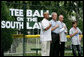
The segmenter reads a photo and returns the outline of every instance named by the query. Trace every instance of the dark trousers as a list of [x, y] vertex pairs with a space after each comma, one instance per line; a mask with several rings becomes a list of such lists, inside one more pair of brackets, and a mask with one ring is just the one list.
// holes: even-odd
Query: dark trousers
[[60, 45], [59, 54], [60, 56], [64, 56], [65, 44], [65, 42], [61, 42]]
[[77, 56], [76, 52], [76, 48], [78, 52], [78, 56], [81, 56], [81, 46], [79, 45], [72, 45], [72, 51], [74, 56]]
[[59, 34], [54, 33], [50, 33], [52, 34], [52, 41], [50, 47], [50, 56], [59, 56]]

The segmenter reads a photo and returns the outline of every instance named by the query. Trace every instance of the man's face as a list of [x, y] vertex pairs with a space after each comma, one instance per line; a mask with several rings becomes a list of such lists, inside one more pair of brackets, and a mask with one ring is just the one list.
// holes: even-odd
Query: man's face
[[59, 20], [63, 22], [64, 18], [63, 20], [64, 17], [62, 15], [58, 18], [61, 19]]
[[46, 16], [47, 20], [49, 17], [49, 13], [47, 13]]
[[56, 21], [57, 18], [57, 14], [54, 13], [52, 16], [52, 19]]
[[44, 16], [47, 20], [49, 17], [49, 13], [45, 13], [47, 14], [44, 14]]

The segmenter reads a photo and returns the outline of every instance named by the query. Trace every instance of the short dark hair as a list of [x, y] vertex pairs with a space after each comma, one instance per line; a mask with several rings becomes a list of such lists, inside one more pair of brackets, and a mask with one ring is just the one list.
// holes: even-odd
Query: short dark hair
[[77, 23], [77, 21], [73, 21], [72, 24], [72, 25], [76, 23]]

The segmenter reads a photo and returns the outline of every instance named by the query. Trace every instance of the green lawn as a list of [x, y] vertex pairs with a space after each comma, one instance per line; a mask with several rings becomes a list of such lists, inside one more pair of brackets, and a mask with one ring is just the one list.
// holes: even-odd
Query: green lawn
[[[26, 53], [25, 56], [41, 56], [41, 54], [36, 55], [36, 53]], [[6, 56], [23, 56], [19, 54], [13, 54], [15, 55], [9, 54], [7, 55], [3, 55]], [[65, 56], [73, 56], [72, 53], [65, 53], [64, 57]]]
[[[26, 56], [41, 56], [41, 54], [36, 55], [35, 53], [30, 53], [25, 55]], [[64, 56], [73, 56], [73, 54], [71, 53], [65, 53]]]
[[[37, 48], [36, 45], [36, 43], [26, 43], [25, 47], [26, 47], [25, 51], [26, 49], [26, 52], [28, 51], [31, 52], [31, 47], [32, 48]], [[23, 52], [23, 47], [22, 43], [19, 43], [18, 47], [16, 49], [16, 53], [20, 53]], [[33, 52], [35, 53], [26, 53], [25, 55], [26, 56], [41, 56], [41, 54], [36, 55], [35, 51], [32, 51]], [[22, 54], [6, 54], [3, 56], [22, 56]], [[72, 52], [68, 53], [67, 52], [63, 55], [66, 56], [73, 56]], [[71, 45], [71, 42], [67, 42], [66, 45], [67, 46]], [[41, 45], [39, 45], [39, 48], [41, 48]], [[65, 50], [68, 51], [72, 51], [70, 50]], [[83, 43], [82, 41], [82, 45], [83, 47]], [[8, 52], [7, 51], [7, 53], [8, 53]]]

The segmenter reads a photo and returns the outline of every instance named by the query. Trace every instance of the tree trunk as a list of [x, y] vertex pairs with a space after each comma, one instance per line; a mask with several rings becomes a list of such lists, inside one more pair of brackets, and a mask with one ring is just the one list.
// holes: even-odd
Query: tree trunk
[[1, 56], [4, 56], [4, 53], [1, 47]]

